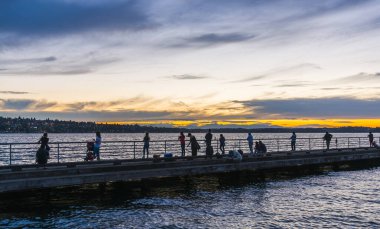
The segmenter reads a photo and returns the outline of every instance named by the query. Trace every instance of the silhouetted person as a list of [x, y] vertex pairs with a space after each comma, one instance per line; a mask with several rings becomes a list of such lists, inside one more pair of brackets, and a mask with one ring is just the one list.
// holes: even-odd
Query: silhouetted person
[[143, 149], [143, 158], [145, 158], [145, 151], [146, 153], [147, 159], [149, 156], [149, 147], [150, 139], [149, 134], [150, 133], [146, 132], [144, 137], [143, 140], [144, 144]]
[[260, 152], [260, 148], [259, 143], [258, 141], [255, 142], [254, 153], [257, 154]]
[[224, 153], [225, 155], [225, 138], [222, 133], [221, 135], [220, 133], [219, 143], [220, 141], [220, 147], [219, 147], [223, 155]]
[[45, 165], [47, 162], [48, 157], [49, 159], [49, 154], [50, 148], [48, 145], [49, 140], [48, 136], [49, 135], [45, 132], [38, 142], [40, 145], [40, 146], [36, 154], [36, 162], [41, 165]]
[[333, 135], [327, 132], [326, 133], [323, 138], [324, 142], [325, 140], [326, 142], [327, 151], [329, 149], [331, 140], [333, 136]]
[[185, 136], [183, 132], [180, 132], [180, 136], [178, 138], [179, 142], [180, 140], [181, 148], [181, 156], [184, 157], [185, 155]]
[[50, 146], [49, 148], [48, 141], [49, 143], [48, 133], [45, 132], [38, 142], [40, 145], [41, 143], [40, 148], [43, 149], [46, 153], [48, 158], [49, 158]]
[[200, 148], [200, 147], [195, 137], [196, 136], [194, 136], [190, 133], [188, 133], [188, 137], [190, 137], [189, 143], [188, 146], [191, 145], [192, 156], [194, 157], [197, 156], [197, 153]]
[[97, 131], [96, 134], [95, 142], [94, 143], [94, 149], [93, 147], [94, 156], [98, 159], [96, 160], [100, 160], [100, 152], [101, 142], [102, 140], [101, 135], [99, 131]]
[[261, 154], [265, 154], [267, 151], [266, 145], [261, 141], [259, 141], [259, 151]]
[[250, 151], [251, 154], [253, 154], [253, 137], [252, 133], [248, 133], [248, 135], [247, 139]]
[[290, 136], [291, 142], [291, 150], [294, 151], [296, 150], [296, 141], [297, 137], [295, 133], [296, 132], [293, 132], [291, 138]]
[[368, 138], [369, 138], [370, 147], [374, 146], [373, 145], [374, 136], [373, 136], [372, 132], [369, 132]]
[[212, 138], [213, 136], [211, 132], [211, 129], [209, 129], [207, 135], [206, 133], [205, 138], [206, 146], [211, 146]]

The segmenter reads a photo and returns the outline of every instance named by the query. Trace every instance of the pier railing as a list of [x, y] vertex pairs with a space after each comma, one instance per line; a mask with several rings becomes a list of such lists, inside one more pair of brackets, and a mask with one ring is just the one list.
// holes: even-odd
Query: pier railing
[[[34, 164], [36, 152], [40, 145], [36, 143], [0, 143], [0, 165]], [[100, 150], [101, 160], [130, 159], [141, 159], [143, 155], [143, 149], [144, 143], [141, 141], [103, 141]], [[86, 155], [87, 146], [87, 142], [49, 142], [50, 150], [50, 157], [48, 162], [60, 163], [69, 162], [83, 161]], [[181, 156], [181, 147], [178, 140], [161, 140], [159, 141], [150, 141], [149, 153], [148, 157], [152, 158], [154, 154], [162, 155], [167, 152], [171, 153], [175, 156]], [[352, 148], [369, 147], [369, 140], [365, 137], [334, 137], [330, 143], [330, 149], [341, 149]], [[265, 138], [261, 139], [255, 139], [255, 141], [261, 141], [267, 146], [267, 152], [286, 152], [291, 150], [291, 143], [289, 138]], [[305, 151], [326, 149], [326, 142], [321, 138], [297, 138], [296, 145], [296, 151]], [[236, 150], [241, 149], [245, 153], [250, 153], [247, 139], [226, 139], [225, 146], [225, 151], [227, 154], [229, 150]], [[205, 155], [206, 146], [204, 140], [198, 139], [201, 148], [198, 152], [198, 155]], [[214, 153], [221, 152], [218, 139], [213, 139], [212, 144], [214, 149]], [[191, 147], [186, 147], [186, 156], [191, 156]], [[380, 142], [380, 137], [375, 141]], [[188, 143], [186, 140], [186, 146]]]

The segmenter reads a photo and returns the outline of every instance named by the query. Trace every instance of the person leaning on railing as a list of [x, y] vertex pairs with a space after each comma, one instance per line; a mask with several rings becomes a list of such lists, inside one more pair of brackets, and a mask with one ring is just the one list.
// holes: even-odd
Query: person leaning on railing
[[324, 142], [325, 140], [326, 142], [327, 151], [329, 149], [331, 140], [333, 136], [333, 135], [328, 132], [327, 131], [323, 138]]

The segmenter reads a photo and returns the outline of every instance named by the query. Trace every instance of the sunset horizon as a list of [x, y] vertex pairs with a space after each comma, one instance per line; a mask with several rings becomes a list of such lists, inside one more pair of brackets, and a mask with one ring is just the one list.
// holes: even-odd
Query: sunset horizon
[[0, 2], [0, 117], [28, 117], [97, 122], [147, 124], [177, 126], [202, 126], [212, 124], [225, 126], [278, 126], [283, 127], [356, 126], [379, 127], [380, 99], [380, 48], [378, 44], [380, 4], [376, 1], [345, 1], [341, 0], [310, 2], [296, 1], [200, 1], [181, 2], [169, 0], [159, 1], [142, 0], [88, 1], [56, 0], [52, 1], [38, 0], [33, 1], [9, 0]]

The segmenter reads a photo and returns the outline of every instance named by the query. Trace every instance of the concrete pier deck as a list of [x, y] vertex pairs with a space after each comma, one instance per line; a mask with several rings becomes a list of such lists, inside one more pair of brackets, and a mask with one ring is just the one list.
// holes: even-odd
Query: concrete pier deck
[[78, 185], [107, 182], [126, 181], [136, 181], [146, 179], [155, 178], [174, 177], [207, 174], [212, 174], [246, 170], [257, 171], [268, 169], [282, 169], [290, 167], [322, 165], [349, 162], [356, 162], [380, 159], [380, 150], [372, 148], [351, 148], [349, 149], [339, 149], [326, 151], [320, 150], [288, 152], [278, 152], [259, 157], [244, 157], [243, 161], [239, 162], [233, 162], [224, 158], [220, 159], [206, 159], [203, 157], [198, 157], [191, 160], [188, 158], [178, 158], [174, 161], [165, 161], [153, 162], [152, 159], [146, 160], [115, 160], [88, 162], [56, 163], [49, 164], [45, 167], [40, 167], [36, 165], [13, 165], [0, 167], [0, 192], [23, 191], [23, 190], [53, 187]]

